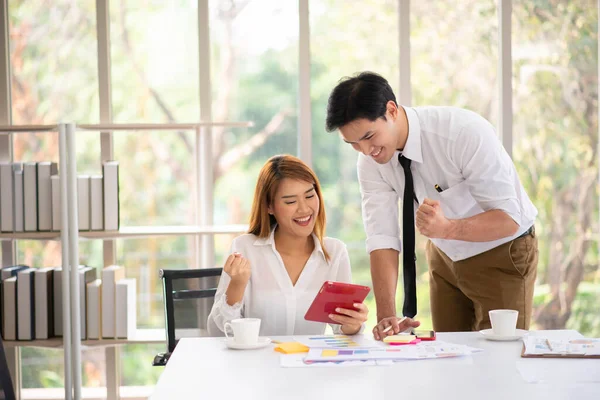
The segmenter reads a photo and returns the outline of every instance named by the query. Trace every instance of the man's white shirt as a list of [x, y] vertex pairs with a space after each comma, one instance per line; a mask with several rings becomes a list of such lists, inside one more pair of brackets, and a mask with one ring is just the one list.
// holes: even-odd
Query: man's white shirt
[[[320, 243], [313, 233], [315, 248], [294, 286], [291, 281], [282, 259], [275, 247], [274, 228], [269, 237], [261, 239], [251, 234], [244, 234], [233, 240], [231, 252], [238, 252], [250, 261], [251, 269], [251, 276], [246, 288], [242, 302], [229, 306], [226, 301], [226, 290], [231, 279], [227, 273], [222, 273], [211, 312], [208, 319], [208, 331], [211, 336], [223, 336], [224, 323], [237, 318], [261, 318], [260, 335], [317, 335], [325, 333], [326, 324], [304, 320], [305, 314], [324, 282], [328, 280], [351, 283], [351, 269], [349, 257], [345, 244], [337, 239], [326, 237], [323, 242], [331, 260], [327, 261]], [[340, 325], [332, 325], [334, 333], [340, 333]]]
[[[425, 197], [440, 201], [443, 214], [450, 219], [462, 219], [495, 209], [504, 211], [520, 226], [513, 236], [487, 242], [470, 242], [455, 240], [431, 239], [433, 243], [454, 261], [462, 260], [482, 253], [514, 239], [529, 229], [534, 223], [537, 211], [521, 184], [512, 161], [501, 144], [492, 125], [480, 115], [467, 110], [451, 107], [404, 107], [408, 120], [409, 132], [406, 144], [402, 152], [403, 156], [410, 159], [416, 197], [420, 205]], [[398, 162], [398, 150], [389, 162], [382, 165], [377, 163], [369, 156], [359, 154], [357, 167], [362, 199], [363, 219], [367, 236], [367, 249], [369, 253], [378, 249], [394, 249], [401, 252], [401, 234], [399, 226], [398, 201], [403, 195], [405, 181], [403, 168]], [[436, 191], [435, 184], [441, 188], [442, 192]], [[418, 207], [415, 203], [415, 214]]]

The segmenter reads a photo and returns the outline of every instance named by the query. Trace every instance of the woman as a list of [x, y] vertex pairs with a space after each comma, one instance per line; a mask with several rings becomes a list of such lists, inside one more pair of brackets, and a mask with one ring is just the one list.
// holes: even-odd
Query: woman
[[[324, 205], [319, 182], [313, 171], [301, 160], [290, 155], [279, 155], [269, 159], [260, 171], [255, 191], [250, 220], [249, 233], [237, 237], [232, 244], [232, 253], [226, 260], [213, 307], [208, 319], [208, 330], [211, 335], [222, 335], [225, 323], [237, 318], [252, 317], [261, 319], [260, 335], [307, 335], [324, 334], [326, 327], [324, 323], [305, 321], [304, 315], [325, 280], [351, 282], [351, 273], [349, 257], [345, 245], [337, 239], [324, 237], [326, 221]], [[340, 325], [332, 325], [334, 332], [351, 335], [360, 332], [368, 314], [367, 305], [360, 303], [352, 310], [340, 309], [329, 317]]]

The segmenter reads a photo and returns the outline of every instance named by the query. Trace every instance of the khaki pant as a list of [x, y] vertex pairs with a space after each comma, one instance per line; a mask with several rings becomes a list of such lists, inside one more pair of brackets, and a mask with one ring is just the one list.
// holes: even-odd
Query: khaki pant
[[538, 261], [538, 243], [534, 232], [467, 259], [454, 262], [429, 240], [426, 246], [426, 254], [429, 266], [430, 280], [430, 298], [433, 327], [435, 331], [444, 332], [481, 330], [491, 328], [488, 311], [494, 309], [513, 309], [519, 311], [517, 329], [529, 329], [532, 310], [532, 301]]

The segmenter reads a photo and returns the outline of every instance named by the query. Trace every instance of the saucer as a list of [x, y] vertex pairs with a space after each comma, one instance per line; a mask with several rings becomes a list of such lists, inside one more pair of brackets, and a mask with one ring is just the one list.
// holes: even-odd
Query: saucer
[[271, 339], [267, 337], [259, 337], [257, 342], [252, 344], [239, 344], [235, 342], [233, 338], [229, 338], [225, 340], [225, 342], [228, 348], [238, 350], [245, 350], [258, 349], [266, 346], [271, 343]]
[[487, 329], [479, 331], [486, 339], [494, 341], [512, 341], [520, 339], [529, 332], [527, 330], [517, 329], [515, 331], [515, 335], [507, 336], [499, 335], [495, 335], [491, 329]]

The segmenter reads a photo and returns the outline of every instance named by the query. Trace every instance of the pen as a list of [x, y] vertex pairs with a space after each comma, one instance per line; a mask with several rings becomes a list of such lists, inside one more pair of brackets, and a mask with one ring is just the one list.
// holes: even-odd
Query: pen
[[[393, 326], [394, 325], [391, 325], [387, 327], [381, 332], [384, 333], [385, 333], [389, 331]], [[405, 319], [406, 321], [406, 317], [401, 318], [398, 322], [398, 324], [401, 324]]]
[[549, 340], [550, 339], [546, 339], [546, 343], [550, 351], [553, 351], [553, 349]]
[[438, 193], [441, 193], [443, 191], [438, 184], [435, 184], [434, 188], [435, 188]]

